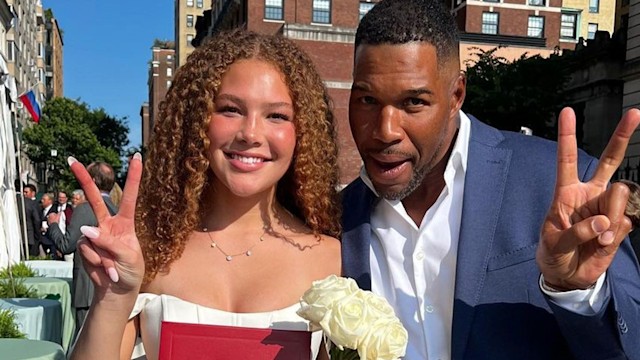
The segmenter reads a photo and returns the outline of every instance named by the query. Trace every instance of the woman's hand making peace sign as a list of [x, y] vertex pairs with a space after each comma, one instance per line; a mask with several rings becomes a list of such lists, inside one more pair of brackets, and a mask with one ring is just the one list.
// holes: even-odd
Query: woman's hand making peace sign
[[140, 288], [144, 274], [144, 260], [135, 230], [134, 218], [138, 192], [142, 171], [141, 155], [137, 152], [130, 161], [122, 199], [117, 215], [111, 216], [98, 189], [93, 180], [83, 165], [70, 156], [68, 161], [72, 171], [84, 191], [88, 201], [95, 214], [98, 223], [98, 227], [83, 226], [81, 230], [85, 238], [81, 239], [78, 244], [85, 268], [94, 284], [97, 297], [102, 298], [111, 294], [137, 294]]

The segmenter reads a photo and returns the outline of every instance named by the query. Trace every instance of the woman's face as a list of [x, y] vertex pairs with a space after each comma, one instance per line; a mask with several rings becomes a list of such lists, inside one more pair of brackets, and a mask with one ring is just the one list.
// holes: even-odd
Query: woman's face
[[208, 157], [218, 185], [224, 185], [234, 196], [246, 197], [271, 190], [282, 177], [290, 166], [296, 143], [296, 131], [293, 121], [295, 115], [292, 100], [287, 86], [280, 71], [271, 64], [255, 59], [239, 60], [230, 66], [222, 78], [220, 87], [215, 100], [215, 111], [211, 118], [207, 134], [210, 141], [210, 145]]

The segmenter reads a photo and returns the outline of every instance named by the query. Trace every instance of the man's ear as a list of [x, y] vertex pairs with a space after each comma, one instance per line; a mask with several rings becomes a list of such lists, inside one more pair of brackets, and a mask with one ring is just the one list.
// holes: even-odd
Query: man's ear
[[464, 102], [466, 94], [466, 73], [460, 69], [457, 74], [452, 83], [451, 92], [450, 112], [452, 116], [457, 116], [458, 111], [460, 110]]

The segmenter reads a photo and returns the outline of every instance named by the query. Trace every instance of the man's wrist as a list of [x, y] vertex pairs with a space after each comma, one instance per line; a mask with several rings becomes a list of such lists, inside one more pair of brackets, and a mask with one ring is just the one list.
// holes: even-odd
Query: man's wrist
[[577, 290], [590, 290], [595, 288], [597, 281], [588, 286], [580, 286], [568, 285], [570, 286], [563, 285], [559, 285], [554, 282], [550, 282], [546, 280], [542, 273], [540, 276], [540, 284], [543, 289], [550, 292], [565, 292]]

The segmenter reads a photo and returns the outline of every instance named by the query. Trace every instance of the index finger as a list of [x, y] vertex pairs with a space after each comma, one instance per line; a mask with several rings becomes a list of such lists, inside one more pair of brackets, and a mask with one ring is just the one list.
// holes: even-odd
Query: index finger
[[136, 203], [140, 182], [142, 170], [142, 158], [140, 153], [136, 152], [130, 161], [126, 180], [122, 198], [118, 213], [119, 215], [132, 220], [134, 218]]
[[622, 162], [624, 158], [629, 141], [635, 130], [640, 122], [640, 110], [636, 109], [631, 109], [624, 114], [617, 126], [604, 151], [603, 152], [591, 182], [599, 186], [606, 186]]
[[81, 186], [90, 205], [93, 210], [99, 224], [100, 223], [110, 216], [103, 199], [100, 191], [95, 184], [91, 176], [87, 171], [84, 166], [73, 157], [69, 156], [67, 159], [71, 170]]
[[572, 109], [567, 107], [562, 110], [559, 116], [558, 123], [557, 168], [557, 172], [556, 187], [574, 184], [578, 181], [577, 162], [578, 153], [576, 135], [576, 122], [575, 115]]

